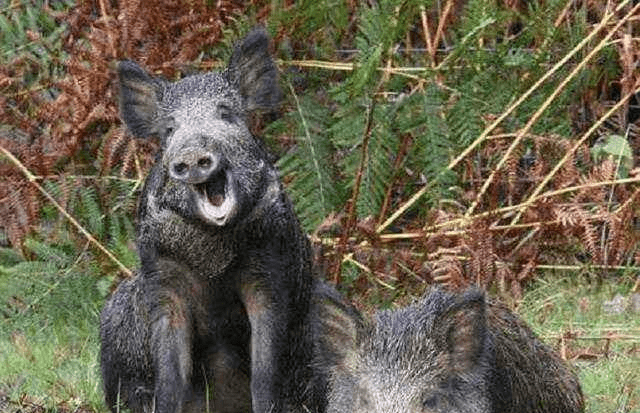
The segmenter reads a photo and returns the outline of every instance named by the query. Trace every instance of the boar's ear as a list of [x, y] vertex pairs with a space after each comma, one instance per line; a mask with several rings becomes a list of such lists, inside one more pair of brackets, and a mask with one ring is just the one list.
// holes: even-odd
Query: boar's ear
[[432, 333], [437, 349], [448, 355], [451, 372], [457, 374], [468, 372], [485, 361], [488, 345], [486, 318], [486, 304], [484, 294], [478, 291], [471, 291], [456, 297], [453, 304], [435, 318], [433, 326]]
[[229, 63], [228, 69], [225, 73], [229, 82], [238, 89], [245, 102], [247, 111], [261, 110], [266, 111], [274, 111], [280, 103], [281, 95], [277, 80], [277, 69], [269, 53], [269, 41], [266, 31], [262, 28], [255, 28], [235, 47]]
[[320, 359], [316, 361], [317, 366], [328, 370], [349, 368], [358, 348], [359, 343], [365, 332], [365, 324], [360, 313], [352, 306], [333, 288], [325, 285], [320, 288], [316, 287], [316, 292], [313, 297], [312, 304], [313, 309], [312, 313], [314, 333], [314, 341], [319, 348], [316, 353]]
[[118, 63], [117, 69], [120, 87], [120, 109], [121, 115], [125, 123], [132, 133], [137, 137], [146, 137], [156, 133], [154, 125], [157, 115], [159, 105], [164, 88], [164, 81], [153, 78], [135, 63], [131, 61], [122, 61]]

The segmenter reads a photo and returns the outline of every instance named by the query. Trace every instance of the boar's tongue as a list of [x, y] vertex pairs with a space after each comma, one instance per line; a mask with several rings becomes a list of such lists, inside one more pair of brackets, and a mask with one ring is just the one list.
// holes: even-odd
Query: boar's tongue
[[211, 204], [217, 207], [221, 206], [225, 199], [226, 175], [224, 171], [220, 171], [210, 180], [204, 184], [205, 186], [204, 191], [207, 198]]

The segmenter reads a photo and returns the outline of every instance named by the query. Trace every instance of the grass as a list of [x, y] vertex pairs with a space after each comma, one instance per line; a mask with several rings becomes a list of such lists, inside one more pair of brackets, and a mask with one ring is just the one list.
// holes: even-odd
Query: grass
[[574, 337], [563, 340], [566, 357], [571, 360], [578, 372], [587, 404], [587, 413], [621, 412], [640, 412], [640, 314], [628, 309], [616, 314], [606, 311], [604, 303], [611, 301], [618, 294], [629, 298], [635, 277], [623, 276], [607, 278], [568, 274], [540, 277], [526, 292], [517, 310], [537, 333], [558, 350], [562, 348], [560, 337], [565, 336]]
[[[41, 245], [33, 242], [32, 247], [41, 254], [33, 261], [24, 261], [8, 249], [0, 250], [0, 366], [0, 396], [8, 398], [9, 404], [0, 404], [0, 411], [35, 411], [37, 407], [49, 412], [89, 411], [106, 412], [101, 387], [98, 356], [99, 348], [99, 316], [111, 279], [102, 277], [87, 252], [73, 253], [63, 247], [51, 248], [44, 260]], [[549, 274], [536, 279], [526, 291], [517, 311], [545, 341], [560, 350], [559, 337], [567, 335], [577, 338], [564, 340], [566, 355], [576, 367], [585, 393], [588, 413], [640, 412], [640, 358], [637, 353], [640, 342], [640, 317], [630, 312], [611, 314], [605, 311], [603, 304], [619, 293], [625, 296], [630, 294], [633, 277], [610, 278]]]
[[45, 261], [18, 261], [5, 250], [0, 258], [0, 366], [0, 396], [9, 398], [8, 411], [30, 411], [29, 406], [44, 406], [47, 411], [76, 411], [80, 408], [95, 411], [105, 411], [100, 381], [98, 353], [99, 347], [99, 312], [105, 297], [103, 284], [83, 252], [66, 267], [59, 262], [68, 263], [70, 256], [60, 251], [58, 256], [51, 256]]
[[640, 368], [640, 361], [636, 357], [617, 354], [598, 361], [580, 366], [580, 377], [583, 389], [587, 397], [587, 412], [640, 412], [640, 378], [638, 372]]

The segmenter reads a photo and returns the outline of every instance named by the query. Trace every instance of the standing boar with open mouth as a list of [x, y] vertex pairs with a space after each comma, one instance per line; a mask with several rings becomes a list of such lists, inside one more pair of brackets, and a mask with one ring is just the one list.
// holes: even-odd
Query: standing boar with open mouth
[[285, 410], [323, 410], [324, 390], [311, 382], [312, 345], [309, 330], [309, 301], [313, 283], [310, 247], [279, 180], [278, 174], [263, 144], [250, 133], [246, 120], [252, 111], [276, 110], [281, 94], [277, 84], [277, 71], [268, 52], [268, 39], [264, 31], [257, 28], [235, 48], [226, 71], [190, 76], [174, 83], [152, 77], [131, 61], [120, 62], [118, 69], [121, 92], [121, 115], [129, 129], [138, 137], [159, 136], [163, 145], [144, 187], [138, 210], [138, 248], [142, 266], [135, 277], [122, 283], [104, 307], [101, 317], [101, 363], [107, 404], [115, 413], [122, 405], [136, 412], [177, 412], [193, 410], [224, 412], [279, 412]]

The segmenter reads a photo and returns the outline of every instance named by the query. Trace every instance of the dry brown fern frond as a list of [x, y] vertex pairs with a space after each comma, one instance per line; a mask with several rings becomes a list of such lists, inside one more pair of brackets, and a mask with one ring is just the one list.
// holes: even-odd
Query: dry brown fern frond
[[592, 220], [592, 215], [578, 206], [571, 206], [570, 209], [572, 213], [576, 216], [577, 222], [582, 232], [581, 239], [587, 250], [590, 255], [591, 259], [594, 263], [599, 264], [603, 262], [603, 255], [598, 243], [599, 239], [599, 232], [597, 227]]
[[[24, 181], [18, 173], [7, 165], [0, 163], [0, 215], [3, 219], [0, 228], [13, 246], [21, 246], [25, 236], [32, 227], [37, 218], [39, 209], [42, 204], [42, 200], [33, 186]], [[0, 146], [2, 143], [2, 139], [0, 139]]]
[[[128, 174], [133, 173], [137, 166], [139, 168], [139, 164], [137, 165], [136, 164], [138, 149], [137, 151], [138, 145], [136, 140], [132, 139], [128, 141], [126, 149], [124, 151], [124, 156], [122, 157], [121, 168], [121, 173], [124, 177]], [[140, 171], [138, 171], [138, 175], [140, 176]], [[144, 169], [147, 170], [148, 166]]]
[[494, 248], [496, 245], [493, 232], [489, 228], [489, 220], [479, 220], [473, 223], [466, 237], [463, 238], [463, 244], [465, 248], [470, 254], [470, 258], [469, 267], [471, 271], [470, 277], [472, 277], [474, 285], [486, 287], [495, 277], [495, 263], [498, 257]]
[[438, 258], [433, 263], [432, 277], [435, 282], [446, 285], [453, 288], [460, 288], [469, 285], [469, 281], [466, 279], [465, 272], [460, 257], [462, 253], [460, 249], [452, 251], [442, 252], [438, 251]]
[[573, 144], [573, 142], [563, 139], [558, 139], [555, 143], [555, 150], [562, 154], [570, 153], [570, 155], [567, 161], [565, 162], [557, 173], [553, 182], [553, 186], [558, 189], [573, 186], [579, 183], [582, 175], [581, 171], [577, 168], [577, 161], [576, 152], [570, 151]]
[[496, 279], [499, 291], [502, 294], [506, 293], [512, 282], [515, 278], [515, 275], [508, 265], [505, 263], [497, 263], [496, 268]]
[[[103, 146], [100, 151], [98, 159], [102, 165], [103, 173], [108, 174], [113, 166], [121, 159], [132, 156], [128, 152], [129, 146], [129, 142], [135, 142], [125, 132], [124, 128], [120, 127], [115, 127], [108, 132], [110, 136], [103, 141]], [[128, 169], [124, 163], [123, 170]]]

